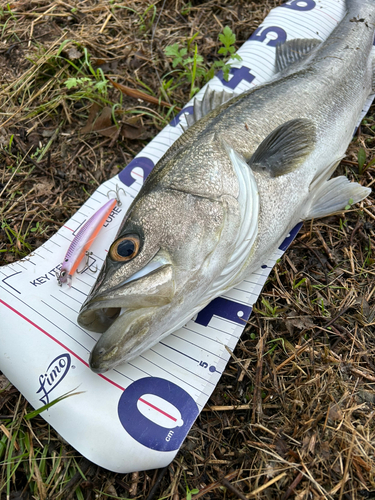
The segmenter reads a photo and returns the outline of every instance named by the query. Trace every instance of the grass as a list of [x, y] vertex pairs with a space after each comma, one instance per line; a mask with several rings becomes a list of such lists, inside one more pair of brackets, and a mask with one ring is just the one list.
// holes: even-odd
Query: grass
[[[224, 499], [242, 498], [238, 494], [251, 498], [360, 500], [375, 490], [374, 357], [375, 290], [374, 285], [374, 195], [367, 201], [350, 207], [346, 213], [306, 223], [294, 243], [274, 269], [244, 333], [218, 385], [175, 459], [165, 470], [140, 471], [133, 474], [115, 474], [91, 464], [60, 437], [31, 407], [15, 388], [0, 374], [0, 499], [70, 499], [147, 498], [155, 485], [153, 499], [180, 500], [185, 498]], [[0, 6], [0, 198], [0, 264], [18, 261], [53, 235], [90, 195], [97, 186], [123, 168], [175, 113], [174, 105], [182, 106], [201, 83], [198, 69], [204, 66], [205, 74], [218, 62], [232, 55], [219, 52], [224, 46], [219, 39], [227, 25], [236, 36], [236, 42], [226, 44], [234, 48], [248, 38], [276, 1], [231, 1], [225, 3], [163, 2], [53, 2], [42, 0], [28, 4], [4, 3]], [[367, 115], [338, 172], [373, 188], [375, 181], [375, 107]], [[139, 137], [107, 137], [97, 132], [82, 134], [92, 104], [111, 109], [113, 124], [142, 129]], [[127, 96], [106, 83], [107, 76], [140, 93]], [[177, 45], [181, 60], [173, 67], [173, 54], [167, 57], [164, 50]], [[149, 102], [147, 96], [165, 100], [171, 107]]]
[[[198, 37], [199, 32], [195, 33], [192, 37], [186, 40], [186, 44], [182, 46], [178, 43], [167, 46], [164, 50], [165, 54], [172, 59], [172, 66], [174, 70], [168, 73], [163, 77], [161, 90], [164, 95], [170, 97], [172, 91], [179, 87], [187, 80], [191, 84], [189, 98], [190, 99], [195, 95], [202, 86], [214, 76], [216, 69], [222, 69], [224, 78], [228, 81], [231, 67], [234, 62], [242, 60], [240, 56], [235, 53], [235, 47], [236, 37], [229, 26], [225, 26], [222, 33], [219, 36], [219, 41], [223, 46], [218, 49], [218, 53], [228, 58], [225, 60], [216, 60], [208, 70], [203, 56], [198, 53], [198, 48], [197, 44], [192, 42]], [[171, 75], [177, 75], [176, 83]]]

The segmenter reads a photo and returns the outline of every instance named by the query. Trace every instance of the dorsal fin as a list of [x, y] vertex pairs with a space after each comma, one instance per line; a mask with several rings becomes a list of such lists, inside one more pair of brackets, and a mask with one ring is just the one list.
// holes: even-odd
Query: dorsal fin
[[228, 101], [239, 94], [236, 93], [224, 91], [226, 90], [219, 91], [213, 90], [208, 86], [203, 96], [202, 100], [194, 99], [194, 109], [193, 114], [186, 115], [187, 127], [184, 127], [184, 131], [206, 115], [214, 109]]
[[291, 172], [300, 166], [301, 164], [314, 148], [316, 140], [316, 136], [315, 125], [310, 120], [304, 119], [294, 119], [283, 124], [270, 133], [262, 142], [248, 162], [251, 169], [258, 172], [266, 172], [272, 177], [277, 177]]
[[295, 39], [286, 42], [276, 47], [276, 67], [277, 73], [286, 69], [290, 66], [307, 58], [315, 48], [321, 44], [321, 41], [314, 39]]

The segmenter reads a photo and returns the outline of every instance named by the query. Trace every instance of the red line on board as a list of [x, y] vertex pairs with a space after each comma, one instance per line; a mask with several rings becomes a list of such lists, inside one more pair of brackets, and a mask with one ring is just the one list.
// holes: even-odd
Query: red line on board
[[140, 401], [146, 404], [157, 411], [169, 418], [175, 422], [177, 422], [177, 419], [165, 412], [159, 408], [148, 402], [142, 398], [139, 398], [139, 402]]
[[322, 11], [320, 11], [320, 13], [326, 15], [326, 16], [331, 18], [333, 20], [338, 24], [340, 22], [335, 18], [331, 16], [331, 15], [326, 12]]
[[[33, 326], [52, 340], [54, 341], [62, 347], [76, 358], [86, 366], [89, 367], [89, 364], [85, 361], [73, 351], [66, 346], [31, 320], [18, 311], [1, 299], [0, 298], [0, 302]], [[126, 389], [108, 378], [101, 374], [97, 374], [102, 378], [123, 391]]]
[[133, 171], [131, 172], [138, 176], [143, 178], [143, 175]]
[[73, 230], [65, 225], [62, 227], [64, 227], [73, 232]]

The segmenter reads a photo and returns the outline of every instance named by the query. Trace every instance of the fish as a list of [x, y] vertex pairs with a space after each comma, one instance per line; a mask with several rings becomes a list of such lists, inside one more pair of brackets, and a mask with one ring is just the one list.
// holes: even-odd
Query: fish
[[330, 215], [364, 199], [372, 190], [341, 176], [330, 179], [353, 136], [365, 101], [374, 89], [372, 48], [375, 24], [375, 0], [346, 0], [347, 13], [326, 41], [298, 39], [288, 41], [276, 48], [276, 75], [272, 80], [234, 97], [208, 89], [202, 100], [194, 102], [194, 116], [188, 119], [188, 128], [157, 163], [128, 210], [108, 254], [97, 280], [81, 308], [77, 320], [81, 327], [102, 334], [90, 353], [90, 369], [98, 374], [130, 361], [185, 324], [212, 300], [240, 283], [261, 266], [280, 245], [292, 228], [301, 221]]

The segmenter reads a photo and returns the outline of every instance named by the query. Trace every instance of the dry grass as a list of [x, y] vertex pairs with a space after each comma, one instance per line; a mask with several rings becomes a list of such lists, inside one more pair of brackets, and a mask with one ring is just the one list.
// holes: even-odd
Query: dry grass
[[[177, 500], [190, 497], [185, 488], [201, 490], [193, 498], [215, 499], [232, 498], [276, 499], [350, 499], [375, 498], [375, 368], [374, 200], [372, 196], [346, 213], [305, 224], [294, 243], [273, 271], [249, 324], [221, 380], [174, 461], [166, 469], [124, 475], [111, 473], [88, 462], [67, 444], [39, 417], [27, 422], [23, 418], [29, 405], [16, 389], [4, 383], [0, 398], [0, 498], [27, 499], [162, 498]], [[105, 94], [93, 87], [104, 80], [90, 73], [97, 68], [126, 86], [180, 107], [187, 100], [191, 84], [185, 80], [172, 92], [162, 91], [162, 78], [173, 69], [162, 48], [191, 37], [197, 32], [198, 49], [208, 67], [217, 57], [217, 38], [224, 25], [230, 25], [241, 45], [277, 1], [229, 1], [184, 4], [181, 0], [156, 2], [155, 8], [145, 0], [118, 2], [32, 0], [0, 4], [0, 110], [1, 205], [0, 264], [15, 261], [47, 240], [81, 205], [95, 188], [126, 165], [171, 117], [171, 108], [124, 96], [110, 86]], [[374, 155], [375, 107], [371, 109], [338, 170], [370, 187], [374, 184], [375, 168], [371, 166], [359, 174], [357, 156], [360, 147], [365, 149], [368, 163]], [[113, 105], [121, 133], [82, 132], [90, 113]], [[91, 89], [67, 89], [66, 79], [90, 77]]]

